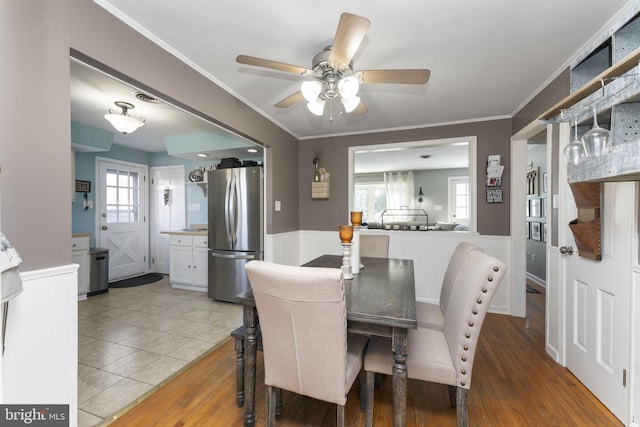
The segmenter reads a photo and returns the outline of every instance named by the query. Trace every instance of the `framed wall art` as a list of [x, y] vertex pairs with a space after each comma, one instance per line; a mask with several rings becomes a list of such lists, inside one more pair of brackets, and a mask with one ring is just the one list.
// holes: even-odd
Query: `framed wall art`
[[531, 199], [530, 200], [530, 216], [533, 217], [541, 217], [542, 208], [541, 203], [541, 199], [539, 198], [533, 198]]
[[541, 241], [542, 241], [542, 233], [541, 228], [542, 230], [542, 224], [538, 222], [532, 222], [531, 225], [531, 232], [530, 230], [532, 240]]

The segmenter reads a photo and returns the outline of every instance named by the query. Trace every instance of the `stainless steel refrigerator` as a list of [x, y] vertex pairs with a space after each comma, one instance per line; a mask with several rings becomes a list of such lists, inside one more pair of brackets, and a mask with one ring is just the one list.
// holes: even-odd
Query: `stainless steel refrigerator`
[[222, 301], [233, 302], [235, 295], [249, 288], [249, 283], [244, 268], [245, 264], [251, 260], [263, 258], [263, 170], [261, 166], [220, 169], [208, 171], [208, 227], [209, 233], [208, 296], [213, 299]]

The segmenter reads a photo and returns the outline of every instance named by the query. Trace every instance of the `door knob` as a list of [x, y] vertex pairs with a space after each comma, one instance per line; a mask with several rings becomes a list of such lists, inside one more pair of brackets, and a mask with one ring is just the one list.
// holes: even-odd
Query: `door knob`
[[101, 228], [103, 230], [107, 230], [108, 228], [108, 227], [103, 225]]
[[573, 254], [573, 250], [572, 246], [561, 246], [559, 249], [560, 253], [563, 254], [571, 255]]

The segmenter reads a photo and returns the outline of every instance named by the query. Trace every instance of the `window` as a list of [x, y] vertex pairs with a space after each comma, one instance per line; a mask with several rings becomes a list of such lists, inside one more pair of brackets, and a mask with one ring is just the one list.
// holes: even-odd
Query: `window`
[[118, 223], [137, 222], [139, 218], [140, 203], [139, 202], [139, 194], [138, 173], [126, 170], [106, 169], [106, 208], [107, 214], [106, 219], [107, 223]]
[[386, 192], [384, 183], [369, 183], [365, 184], [355, 184], [354, 201], [354, 210], [362, 210], [363, 214], [363, 221], [368, 222], [380, 222], [382, 213], [386, 208]]

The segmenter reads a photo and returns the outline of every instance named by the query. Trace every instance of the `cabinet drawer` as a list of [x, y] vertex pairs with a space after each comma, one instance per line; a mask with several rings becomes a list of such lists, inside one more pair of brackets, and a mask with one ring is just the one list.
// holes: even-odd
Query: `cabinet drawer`
[[193, 236], [193, 243], [195, 247], [207, 247], [208, 239], [206, 236]]
[[170, 245], [181, 246], [191, 246], [193, 242], [193, 236], [187, 235], [177, 235], [173, 234], [171, 235], [170, 236]]
[[83, 250], [89, 250], [89, 237], [74, 237], [76, 238], [72, 238], [72, 251]]

